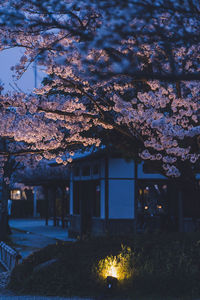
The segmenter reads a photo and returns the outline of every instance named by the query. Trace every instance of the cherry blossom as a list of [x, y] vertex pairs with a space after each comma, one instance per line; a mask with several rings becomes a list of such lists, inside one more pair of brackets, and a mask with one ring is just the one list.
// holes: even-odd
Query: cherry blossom
[[[160, 162], [167, 176], [178, 177], [183, 173], [182, 166], [189, 162], [192, 170], [199, 162], [199, 150], [197, 141], [200, 134], [199, 117], [199, 82], [200, 44], [198, 31], [200, 6], [194, 1], [186, 1], [184, 9], [179, 1], [158, 1], [127, 1], [123, 4], [119, 1], [110, 1], [110, 5], [106, 5], [106, 1], [58, 1], [30, 1], [22, 0], [18, 3], [8, 0], [3, 3], [0, 13], [0, 34], [2, 41], [1, 50], [11, 47], [23, 47], [25, 51], [19, 63], [13, 68], [17, 77], [21, 76], [35, 59], [47, 75], [42, 87], [35, 90], [31, 96], [20, 93], [13, 95], [4, 95], [1, 100], [2, 106], [1, 119], [3, 124], [0, 135], [24, 144], [28, 151], [36, 154], [35, 160], [39, 161], [43, 158], [56, 158], [58, 163], [70, 162], [72, 158], [68, 153], [79, 148], [98, 147], [105, 142], [116, 145], [125, 138], [134, 157], [136, 151], [140, 158]], [[113, 133], [120, 135], [117, 141], [112, 138]], [[62, 158], [64, 154], [68, 156], [66, 160]]]

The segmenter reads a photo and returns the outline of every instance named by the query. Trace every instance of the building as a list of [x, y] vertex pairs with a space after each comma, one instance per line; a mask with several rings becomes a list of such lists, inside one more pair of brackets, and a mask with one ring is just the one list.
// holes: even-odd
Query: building
[[[160, 174], [155, 162], [137, 162], [132, 159], [126, 160], [118, 154], [101, 149], [95, 152], [86, 152], [82, 154], [76, 154], [72, 163], [66, 166], [59, 165], [55, 162], [51, 163], [45, 161], [37, 168], [21, 176], [21, 180], [25, 185], [32, 186], [33, 195], [31, 200], [21, 199], [23, 193], [18, 190], [13, 190], [11, 195], [16, 198], [14, 204], [20, 204], [24, 206], [23, 201], [29, 204], [30, 216], [39, 216], [46, 219], [46, 226], [49, 218], [54, 219], [54, 226], [61, 225], [64, 227], [68, 226], [69, 234], [70, 237], [93, 235], [103, 235], [107, 234], [118, 235], [122, 235], [127, 234], [131, 235], [135, 232], [161, 230], [179, 231], [177, 230], [188, 231], [200, 230], [200, 191], [192, 191], [186, 186], [182, 187], [178, 187], [176, 181], [171, 180]], [[25, 210], [20, 209], [19, 217], [28, 217], [26, 213], [22, 216], [21, 212]], [[198, 181], [200, 184], [200, 175]], [[180, 189], [182, 193], [181, 197]]]
[[46, 219], [46, 226], [48, 223], [48, 219], [50, 218], [54, 220], [54, 225], [57, 226], [59, 219], [64, 227], [65, 223], [66, 223], [65, 218], [69, 213], [69, 178], [68, 169], [55, 163], [44, 160], [34, 169], [28, 168], [24, 171], [24, 169], [22, 173], [18, 172], [15, 177], [18, 183], [14, 184], [18, 186], [22, 185], [23, 189], [16, 188], [11, 190], [11, 198], [13, 201], [13, 210], [12, 217], [18, 217], [22, 218], [27, 217], [40, 217]]
[[137, 163], [133, 160], [127, 161], [118, 155], [108, 154], [104, 151], [100, 151], [92, 154], [86, 154], [81, 157], [75, 158], [70, 170], [70, 220], [69, 235], [73, 237], [86, 235], [123, 234], [132, 234], [136, 231], [151, 230], [172, 230], [177, 231], [181, 225], [184, 231], [192, 231], [198, 228], [200, 223], [200, 196], [195, 194], [191, 198], [191, 191], [184, 189], [183, 200], [180, 201], [178, 190], [174, 182], [159, 174], [155, 169], [155, 163], [153, 167], [148, 163]]

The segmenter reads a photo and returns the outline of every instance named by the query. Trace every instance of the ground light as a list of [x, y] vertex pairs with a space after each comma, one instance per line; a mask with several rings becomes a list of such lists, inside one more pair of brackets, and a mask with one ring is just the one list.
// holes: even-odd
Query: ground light
[[116, 287], [117, 285], [118, 279], [120, 276], [119, 268], [117, 262], [117, 258], [115, 257], [109, 257], [111, 258], [110, 260], [107, 256], [107, 260], [105, 261], [107, 264], [107, 266], [105, 266], [105, 271], [106, 283], [108, 289], [112, 289]]
[[109, 289], [113, 289], [117, 286], [118, 280], [116, 277], [111, 276], [107, 276], [106, 281], [108, 290]]
[[118, 255], [114, 256], [108, 256], [105, 258], [99, 261], [98, 266], [98, 273], [100, 277], [104, 280], [105, 280], [107, 288], [110, 289], [114, 289], [118, 284], [119, 283], [129, 278], [133, 275], [133, 253], [129, 247], [122, 246], [122, 250], [121, 251]]

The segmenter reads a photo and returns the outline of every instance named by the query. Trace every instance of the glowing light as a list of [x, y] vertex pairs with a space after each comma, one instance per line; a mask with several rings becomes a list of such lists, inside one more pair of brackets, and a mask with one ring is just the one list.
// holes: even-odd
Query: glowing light
[[145, 206], [144, 209], [147, 210], [148, 210], [148, 206]]
[[108, 267], [108, 275], [106, 276], [111, 276], [117, 278], [118, 278], [117, 266], [116, 265], [112, 265], [112, 267], [111, 265], [109, 269]]
[[163, 207], [161, 205], [157, 205], [157, 208], [160, 209]]
[[131, 277], [133, 273], [133, 269], [130, 267], [131, 263], [130, 262], [132, 258], [132, 253], [130, 248], [122, 247], [122, 251], [116, 256], [108, 256], [104, 259], [100, 260], [98, 266], [98, 272], [100, 276], [104, 279], [105, 279], [110, 276], [116, 278], [116, 279], [121, 280]]
[[117, 278], [118, 277], [117, 272], [117, 268], [113, 266], [110, 268], [110, 273], [112, 277], [116, 277]]

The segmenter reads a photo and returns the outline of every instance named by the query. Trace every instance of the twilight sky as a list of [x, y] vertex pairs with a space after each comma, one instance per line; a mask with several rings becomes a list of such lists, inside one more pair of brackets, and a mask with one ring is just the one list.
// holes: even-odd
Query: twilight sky
[[[11, 85], [16, 88], [14, 79], [12, 78], [13, 72], [9, 69], [18, 62], [20, 57], [23, 52], [23, 50], [22, 49], [18, 49], [14, 48], [16, 49], [11, 49], [4, 51], [0, 52], [0, 80], [4, 83], [4, 87], [6, 91], [15, 91], [13, 90], [15, 89], [10, 86]], [[22, 90], [25, 92], [30, 92], [33, 90], [34, 86], [34, 72], [33, 65], [31, 65], [24, 75], [20, 79], [16, 81], [17, 86]], [[38, 84], [42, 78], [41, 74], [38, 74], [37, 78]]]

